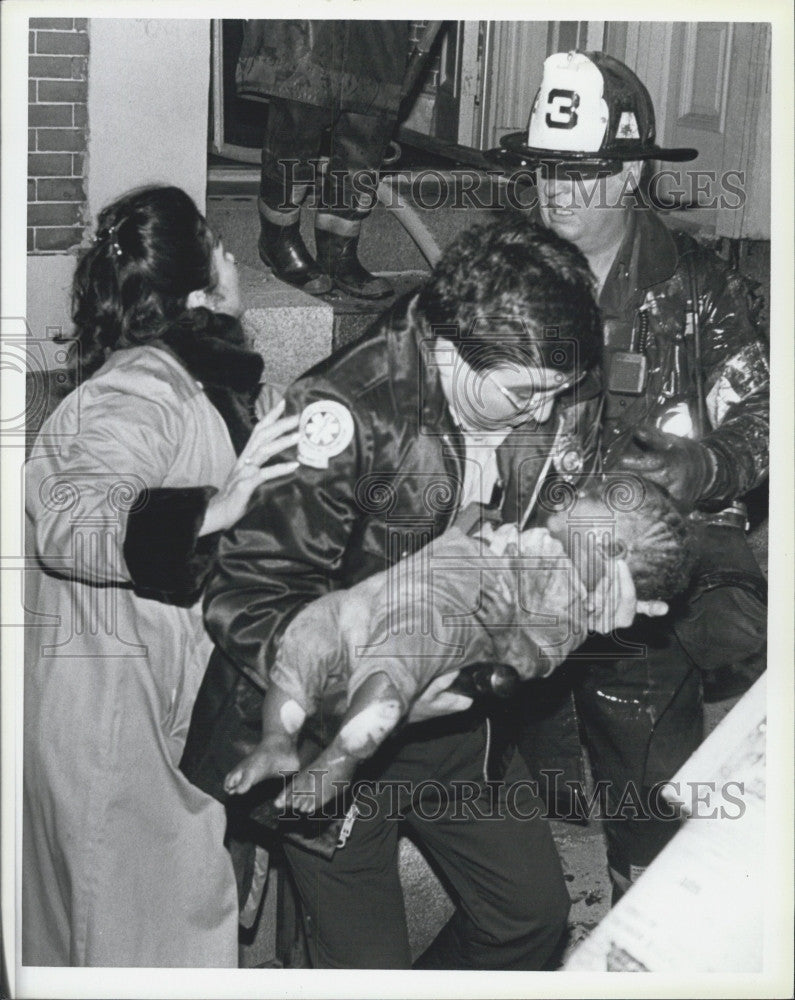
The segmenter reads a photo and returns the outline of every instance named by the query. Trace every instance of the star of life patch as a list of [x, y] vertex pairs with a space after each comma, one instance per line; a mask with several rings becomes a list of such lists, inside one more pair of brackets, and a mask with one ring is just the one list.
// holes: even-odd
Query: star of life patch
[[303, 465], [314, 468], [328, 469], [329, 459], [338, 455], [350, 444], [354, 433], [354, 425], [351, 413], [344, 405], [335, 400], [323, 399], [309, 404], [302, 412], [299, 423], [299, 438], [297, 450], [297, 460]]
[[621, 114], [616, 133], [616, 138], [623, 139], [639, 139], [640, 137], [636, 117], [633, 111], [625, 111]]

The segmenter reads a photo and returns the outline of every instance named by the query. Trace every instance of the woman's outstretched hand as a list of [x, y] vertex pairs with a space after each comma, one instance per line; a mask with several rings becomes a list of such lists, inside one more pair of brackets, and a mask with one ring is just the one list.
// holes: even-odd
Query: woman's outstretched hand
[[263, 463], [275, 455], [295, 445], [298, 440], [298, 415], [282, 418], [285, 406], [283, 400], [257, 422], [247, 443], [237, 460], [226, 482], [209, 502], [199, 535], [205, 535], [231, 527], [243, 514], [254, 490], [263, 483], [289, 474], [297, 468], [298, 461], [286, 461], [262, 468]]

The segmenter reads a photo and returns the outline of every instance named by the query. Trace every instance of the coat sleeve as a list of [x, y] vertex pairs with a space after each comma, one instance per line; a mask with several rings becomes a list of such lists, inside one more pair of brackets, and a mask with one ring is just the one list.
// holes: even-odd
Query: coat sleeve
[[353, 419], [353, 437], [342, 452], [329, 458], [327, 469], [301, 464], [291, 478], [264, 484], [255, 493], [244, 516], [220, 538], [215, 565], [205, 590], [205, 620], [208, 631], [221, 650], [260, 688], [266, 687], [279, 639], [290, 620], [309, 602], [341, 586], [344, 557], [355, 523], [361, 516], [357, 506], [356, 485], [365, 470], [371, 435], [364, 415], [353, 410], [350, 403], [329, 387], [315, 383], [295, 385], [287, 394], [286, 413], [300, 413], [312, 402], [331, 399], [343, 406]]
[[704, 387], [707, 409], [712, 431], [702, 440], [716, 458], [717, 476], [703, 502], [721, 502], [742, 496], [765, 479], [768, 473], [769, 425], [769, 371], [766, 345], [756, 331], [749, 315], [746, 287], [742, 276], [730, 270], [715, 255], [700, 251], [695, 268], [697, 276]]
[[123, 549], [126, 566], [137, 592], [142, 595], [162, 602], [191, 606], [198, 600], [217, 547], [218, 533], [199, 536], [210, 499], [217, 492], [214, 487], [198, 486], [194, 487], [149, 488], [142, 494], [128, 516]]
[[206, 486], [177, 489], [163, 488], [185, 435], [185, 414], [176, 399], [162, 393], [147, 395], [92, 386], [91, 391], [70, 396], [42, 430], [42, 437], [26, 467], [27, 510], [32, 523], [37, 557], [47, 572], [94, 585], [129, 584], [146, 596], [172, 603], [194, 603], [212, 556], [214, 537], [197, 538], [207, 504], [216, 489]]

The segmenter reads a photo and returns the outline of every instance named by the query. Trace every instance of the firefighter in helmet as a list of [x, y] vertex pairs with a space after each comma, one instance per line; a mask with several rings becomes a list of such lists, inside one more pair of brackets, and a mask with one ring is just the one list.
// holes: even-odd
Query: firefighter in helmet
[[565, 734], [584, 733], [595, 777], [608, 783], [607, 853], [616, 897], [626, 890], [676, 831], [676, 823], [665, 818], [658, 791], [703, 739], [703, 678], [762, 652], [766, 634], [766, 582], [747, 545], [741, 499], [765, 481], [768, 472], [769, 378], [766, 342], [750, 316], [745, 280], [692, 237], [669, 228], [653, 205], [661, 175], [652, 173], [654, 161], [688, 162], [698, 155], [695, 149], [662, 147], [656, 142], [654, 108], [646, 87], [626, 65], [602, 52], [566, 52], [548, 57], [526, 131], [503, 137], [500, 159], [536, 172], [536, 213], [545, 225], [581, 248], [594, 274], [604, 329], [603, 392], [595, 399], [567, 410], [569, 448], [564, 478], [626, 469], [663, 486], [694, 521], [700, 541], [700, 566], [687, 599], [660, 619], [643, 619], [610, 637], [595, 636], [541, 694], [535, 689], [527, 706], [520, 743], [533, 768], [579, 764], [579, 752]]

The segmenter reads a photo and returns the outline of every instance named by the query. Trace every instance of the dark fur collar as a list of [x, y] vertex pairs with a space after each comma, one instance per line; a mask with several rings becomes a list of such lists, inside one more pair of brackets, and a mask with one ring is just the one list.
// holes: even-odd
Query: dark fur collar
[[250, 434], [254, 419], [253, 404], [258, 394], [263, 368], [263, 358], [249, 349], [239, 321], [227, 315], [213, 313], [203, 308], [187, 312], [153, 343], [169, 352], [180, 361], [189, 374], [201, 384], [207, 397], [224, 420], [236, 453], [240, 454]]
[[239, 321], [231, 316], [213, 313], [203, 307], [185, 312], [157, 341], [176, 356], [191, 376], [205, 386], [229, 389], [234, 392], [245, 393], [256, 389], [262, 377], [263, 363], [261, 356], [249, 348]]

